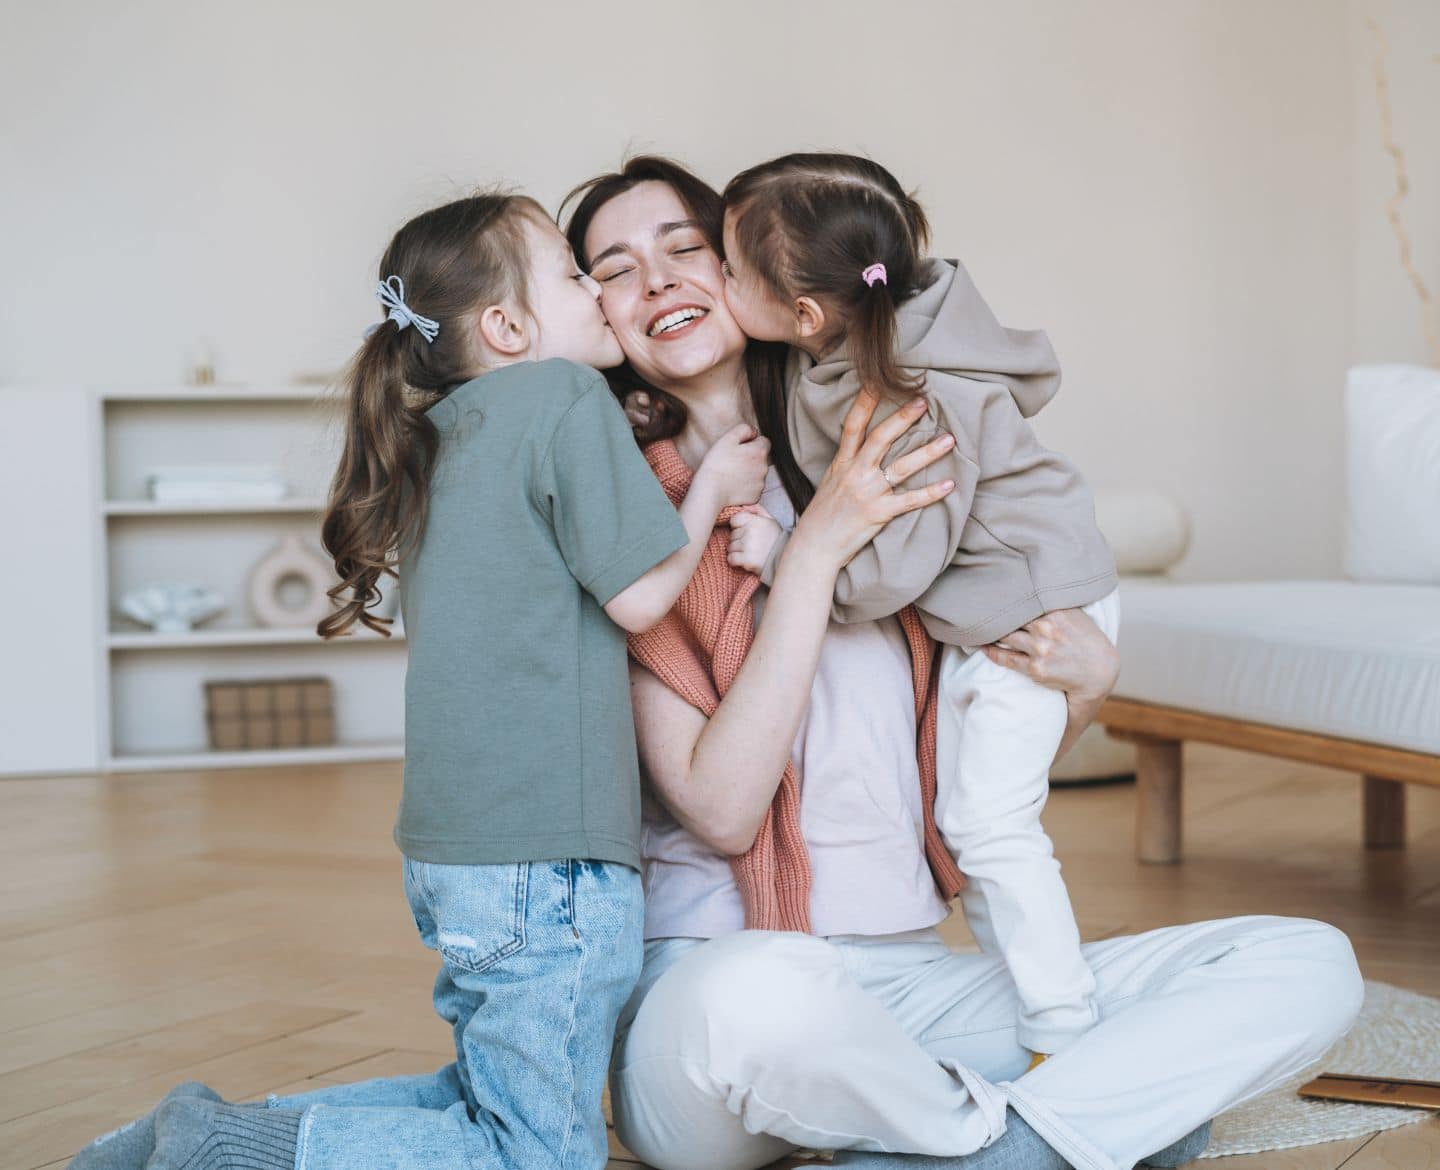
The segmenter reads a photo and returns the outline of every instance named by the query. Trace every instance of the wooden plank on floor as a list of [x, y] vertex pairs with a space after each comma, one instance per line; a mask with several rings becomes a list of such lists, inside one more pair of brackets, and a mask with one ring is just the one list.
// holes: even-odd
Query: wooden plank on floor
[[1345, 1170], [1440, 1170], [1440, 1118], [1432, 1118], [1418, 1123], [1379, 1133], [1353, 1158], [1345, 1164]]
[[270, 1089], [326, 1073], [376, 1054], [374, 1048], [331, 1041], [319, 1043], [303, 1034], [285, 1037], [140, 1080], [135, 1080], [0, 1124], [0, 1170], [30, 1170], [58, 1159], [67, 1159], [91, 1139], [149, 1111], [170, 1088], [180, 1081], [196, 1080], [211, 1086], [228, 1100], [248, 1100]]
[[[0, 1170], [60, 1170], [77, 1145], [145, 1111], [178, 1080], [199, 1078], [234, 1100], [304, 1090], [382, 1072], [429, 1071], [450, 1059], [449, 1032], [428, 1006], [436, 958], [417, 943], [397, 877], [399, 862], [387, 832], [401, 788], [398, 765], [73, 781], [7, 781], [0, 785], [0, 883], [9, 893], [0, 924], [0, 1075], [38, 1066], [260, 1000], [352, 1014], [292, 1036], [150, 1075], [124, 1064], [100, 1092], [84, 1080], [66, 1090], [67, 1101], [0, 1126]], [[1358, 778], [1328, 770], [1202, 745], [1187, 746], [1187, 862], [1166, 871], [1141, 868], [1129, 854], [1134, 792], [1126, 786], [1055, 791], [1045, 817], [1087, 938], [1183, 922], [1253, 912], [1321, 917], [1350, 933], [1367, 976], [1440, 996], [1440, 789], [1413, 785], [1409, 791], [1410, 847], [1378, 854], [1361, 848]], [[1217, 1170], [1374, 1170], [1437, 1168], [1426, 1143], [1440, 1122], [1373, 1139], [1218, 1162]], [[941, 931], [953, 943], [969, 938], [958, 914]], [[614, 1170], [635, 1170], [627, 1155], [616, 1152]], [[78, 931], [83, 955], [67, 944]], [[318, 855], [314, 826], [325, 829]]]
[[290, 1097], [334, 1086], [337, 1083], [329, 1079], [316, 1077], [293, 1081], [283, 1085], [271, 1086], [261, 1091], [252, 1094], [243, 1100], [249, 1103], [263, 1102], [272, 1096], [283, 1097]]
[[322, 1079], [332, 1084], [348, 1084], [368, 1079], [431, 1074], [455, 1059], [453, 1049], [446, 1053], [414, 1049], [389, 1049], [359, 1063], [345, 1066]]
[[10, 1030], [0, 1036], [0, 1075], [136, 1036], [180, 1022], [254, 1002], [257, 997], [253, 981], [222, 979], [191, 983], [128, 1002], [104, 1006]]
[[[17, 880], [17, 889], [8, 891], [11, 896], [0, 910], [0, 939], [23, 940], [35, 931], [47, 929], [58, 921], [80, 926], [154, 909], [182, 909], [204, 896], [224, 894], [226, 886], [217, 874], [196, 872], [194, 867], [171, 861], [167, 866], [150, 869], [145, 864], [131, 865], [121, 874], [90, 874], [78, 866], [57, 874], [51, 866], [50, 880], [62, 890], [79, 888], [90, 892], [79, 896], [60, 897], [48, 888], [24, 889], [24, 878]], [[53, 915], [38, 925], [31, 905], [42, 898]], [[48, 857], [65, 846], [51, 842]], [[34, 868], [43, 873], [46, 867], [37, 860]]]
[[183, 1079], [175, 1071], [207, 1059], [299, 1033], [346, 1016], [341, 1010], [258, 1002], [186, 1021], [133, 1037], [0, 1075], [0, 1121], [8, 1121], [102, 1091], [118, 1082], [168, 1074], [173, 1081]]
[[180, 907], [191, 916], [183, 942], [190, 944], [198, 935], [246, 913], [263, 915], [266, 909], [264, 896], [252, 890], [226, 890], [212, 894], [191, 893], [189, 897], [175, 897], [174, 901], [136, 911], [83, 921], [64, 917], [18, 937], [4, 939], [8, 985], [10, 971], [27, 962], [61, 956], [84, 958], [86, 953], [107, 952], [118, 947], [130, 952], [148, 944], [174, 944], [175, 915]]
[[105, 978], [97, 978], [95, 967], [53, 971], [38, 980], [28, 971], [23, 988], [12, 989], [5, 971], [5, 997], [0, 999], [0, 1032], [66, 1016], [80, 1003], [93, 1007], [121, 1004], [178, 987], [187, 982], [221, 977], [249, 964], [268, 961], [278, 965], [287, 957], [285, 949], [259, 935], [213, 943], [201, 948], [174, 947], [140, 953], [104, 968]]
[[428, 993], [428, 982], [414, 981], [405, 986], [395, 989], [388, 1005], [377, 1005], [372, 998], [363, 999], [354, 994], [337, 996], [336, 1002], [360, 1008], [351, 1016], [320, 1028], [318, 1036], [369, 1042], [377, 1049], [399, 1049], [430, 1052], [432, 1061], [429, 1072], [454, 1058], [453, 1032], [449, 1026], [435, 1014]]

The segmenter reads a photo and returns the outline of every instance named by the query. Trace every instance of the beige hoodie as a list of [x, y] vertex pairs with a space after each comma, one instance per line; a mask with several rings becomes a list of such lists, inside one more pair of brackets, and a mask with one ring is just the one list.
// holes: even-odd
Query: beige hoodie
[[[875, 621], [915, 602], [931, 634], [944, 643], [968, 647], [990, 643], [1046, 612], [1095, 602], [1117, 587], [1114, 559], [1095, 523], [1092, 497], [1074, 467], [1039, 444], [1027, 420], [1059, 390], [1059, 366], [1045, 333], [1002, 328], [960, 264], [932, 259], [922, 268], [920, 290], [898, 308], [899, 364], [924, 374], [929, 413], [888, 453], [886, 465], [946, 430], [956, 437], [955, 449], [904, 484], [905, 489], [954, 478], [956, 487], [942, 502], [895, 518], [842, 570], [835, 591], [834, 618], [843, 622]], [[844, 416], [861, 388], [844, 344], [817, 363], [797, 351], [788, 376], [788, 431], [800, 469], [817, 484], [837, 451]], [[877, 422], [902, 404], [886, 397], [875, 416]], [[781, 546], [777, 545], [762, 576], [770, 584]]]

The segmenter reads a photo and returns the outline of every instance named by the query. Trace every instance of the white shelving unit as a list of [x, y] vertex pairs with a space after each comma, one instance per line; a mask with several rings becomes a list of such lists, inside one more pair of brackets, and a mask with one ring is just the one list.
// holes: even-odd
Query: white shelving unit
[[368, 744], [281, 750], [260, 749], [234, 752], [205, 751], [192, 753], [166, 753], [151, 755], [130, 755], [110, 758], [106, 770], [113, 772], [143, 772], [173, 770], [193, 770], [309, 764], [331, 764], [403, 759], [403, 743], [382, 741]]
[[[98, 560], [102, 567], [100, 594], [100, 722], [103, 767], [118, 772], [392, 760], [403, 756], [404, 631], [387, 638], [367, 631], [325, 642], [309, 628], [259, 628], [248, 613], [248, 580], [252, 568], [288, 534], [297, 534], [319, 549], [318, 523], [342, 436], [338, 406], [325, 392], [306, 386], [252, 387], [137, 387], [100, 392], [96, 399], [99, 446]], [[210, 751], [204, 715], [204, 684], [207, 680], [278, 677], [321, 674], [333, 680], [338, 743], [323, 747], [235, 752]], [[146, 497], [146, 475], [157, 467], [243, 464], [278, 467], [291, 494], [277, 503], [160, 504]], [[218, 590], [227, 598], [227, 610], [193, 631], [158, 635], [119, 613], [118, 599], [131, 588], [161, 582], [187, 582]]]
[[108, 646], [112, 650], [152, 650], [197, 649], [242, 646], [321, 645], [337, 646], [405, 641], [403, 629], [393, 632], [389, 638], [369, 631], [345, 635], [326, 644], [310, 630], [256, 628], [252, 629], [203, 629], [182, 633], [144, 633], [112, 632], [107, 637]]
[[147, 500], [104, 501], [103, 513], [110, 516], [173, 516], [232, 515], [319, 515], [323, 510], [325, 501], [317, 499], [288, 499], [272, 503], [232, 503], [196, 504], [163, 503]]

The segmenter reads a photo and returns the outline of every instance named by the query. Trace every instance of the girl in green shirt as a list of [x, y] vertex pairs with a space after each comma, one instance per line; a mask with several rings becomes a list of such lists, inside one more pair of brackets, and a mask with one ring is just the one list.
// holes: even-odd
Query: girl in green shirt
[[216, 1170], [243, 1162], [256, 1170], [327, 1170], [376, 1166], [420, 1170], [604, 1166], [608, 1143], [600, 1102], [617, 1018], [643, 961], [637, 769], [624, 636], [658, 622], [688, 582], [723, 507], [755, 503], [763, 486], [769, 446], [750, 425], [735, 426], [713, 450], [678, 516], [634, 444], [627, 421], [597, 368], [619, 364], [622, 352], [597, 303], [599, 287], [578, 269], [566, 240], [532, 199], [485, 193], [428, 211], [402, 227], [384, 254], [377, 291], [387, 317], [367, 334], [347, 376], [348, 428], [322, 531], [340, 578], [321, 635], [340, 636], [357, 623], [387, 635], [389, 621], [373, 613], [386, 574], [402, 579], [408, 647], [406, 783], [396, 835], [405, 855], [405, 891], [423, 943], [441, 955], [433, 1002], [454, 1033], [456, 1060], [434, 1074], [335, 1087], [254, 1106], [230, 1106], [202, 1085], [181, 1085], [152, 1114], [80, 1152], [78, 1170]]

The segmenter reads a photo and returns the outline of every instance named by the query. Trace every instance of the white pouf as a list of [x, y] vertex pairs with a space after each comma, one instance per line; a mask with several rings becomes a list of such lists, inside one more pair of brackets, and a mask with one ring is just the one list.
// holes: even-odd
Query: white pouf
[[1100, 491], [1095, 494], [1095, 509], [1097, 522], [1115, 557], [1117, 568], [1121, 574], [1153, 574], [1167, 572], [1182, 559], [1190, 544], [1190, 522], [1184, 508], [1172, 498], [1158, 491]]
[[[1158, 491], [1098, 491], [1095, 496], [1096, 521], [1114, 553], [1119, 573], [1143, 580], [1166, 572], [1182, 559], [1189, 546], [1191, 531], [1188, 515], [1178, 502]], [[1061, 783], [1104, 779], [1134, 774], [1135, 754], [1133, 746], [1109, 737], [1099, 725], [1091, 726], [1051, 771], [1052, 781]], [[1126, 579], [1122, 579], [1120, 590], [1120, 640], [1124, 643]]]

